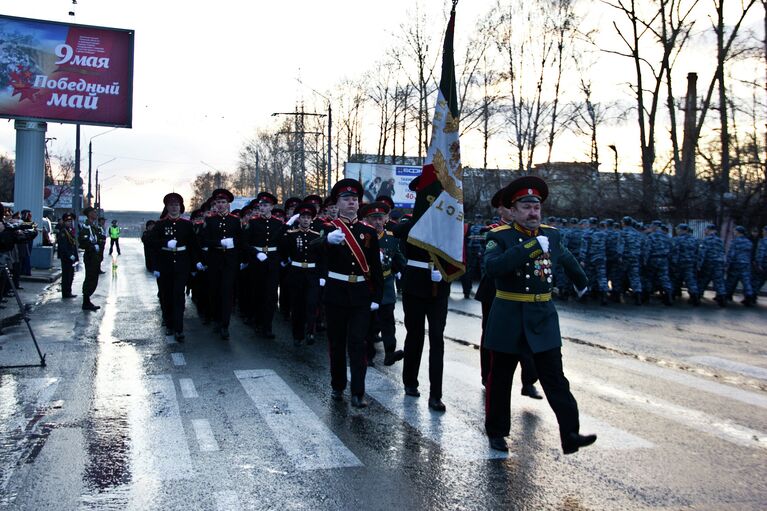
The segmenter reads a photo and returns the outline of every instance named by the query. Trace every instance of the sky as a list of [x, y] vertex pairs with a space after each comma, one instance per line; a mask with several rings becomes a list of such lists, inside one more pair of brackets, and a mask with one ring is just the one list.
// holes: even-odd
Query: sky
[[[99, 168], [102, 185], [102, 207], [113, 210], [161, 210], [163, 196], [172, 190], [182, 194], [188, 203], [191, 198], [191, 182], [197, 174], [210, 170], [234, 170], [243, 143], [255, 134], [256, 129], [275, 126], [271, 112], [293, 110], [298, 100], [321, 104], [311, 90], [328, 91], [346, 77], [355, 79], [363, 75], [392, 46], [394, 36], [412, 11], [414, 0], [343, 0], [219, 1], [177, 0], [78, 0], [75, 6], [71, 0], [0, 0], [0, 12], [7, 15], [135, 30], [133, 128], [111, 130], [101, 126], [82, 126], [82, 144], [85, 187], [87, 193], [87, 143], [93, 139], [93, 169]], [[456, 33], [456, 55], [460, 55], [462, 36], [473, 30], [476, 18], [494, 4], [496, 0], [462, 0], [458, 6]], [[50, 154], [74, 153], [75, 125], [48, 123], [49, 150]], [[434, 14], [434, 34], [441, 38], [450, 4], [444, 0], [420, 0], [425, 9]], [[0, 153], [12, 156], [16, 148], [13, 121], [0, 120]], [[481, 166], [481, 154], [469, 143], [462, 143], [464, 165]], [[584, 161], [588, 146], [570, 150], [563, 157]], [[494, 156], [489, 166], [509, 166], [508, 160]], [[608, 145], [616, 141], [604, 140], [603, 159], [611, 165]], [[596, 10], [590, 21], [602, 15]], [[613, 83], [599, 85], [616, 87]]]

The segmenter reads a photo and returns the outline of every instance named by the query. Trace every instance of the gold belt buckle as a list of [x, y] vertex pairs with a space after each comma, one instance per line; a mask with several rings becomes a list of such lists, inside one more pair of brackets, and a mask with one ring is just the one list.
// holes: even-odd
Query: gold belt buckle
[[534, 301], [537, 302], [541, 301], [542, 297], [542, 295], [540, 294], [535, 294], [534, 297]]
[[304, 268], [308, 268], [308, 263], [304, 262], [301, 262], [301, 267]]
[[356, 283], [358, 279], [358, 276], [356, 275], [350, 275], [349, 278], [349, 282], [352, 283]]

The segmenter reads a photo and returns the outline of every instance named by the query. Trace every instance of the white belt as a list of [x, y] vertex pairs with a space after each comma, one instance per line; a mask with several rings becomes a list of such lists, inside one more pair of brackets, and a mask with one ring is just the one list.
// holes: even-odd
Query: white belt
[[261, 252], [273, 252], [277, 251], [278, 247], [263, 247], [253, 246], [253, 248]]
[[162, 247], [161, 246], [162, 250], [172, 252], [180, 252], [188, 250], [186, 246], [179, 246], [181, 247], [172, 248], [166, 247]]
[[335, 272], [329, 271], [327, 275], [330, 278], [341, 281], [352, 283], [365, 282], [364, 276], [356, 275], [350, 275], [340, 274]]
[[316, 264], [314, 263], [291, 261], [291, 265], [296, 267], [307, 268], [315, 268]]
[[433, 265], [433, 263], [421, 261], [413, 260], [408, 260], [407, 262], [407, 266], [409, 266], [424, 269], [432, 269]]

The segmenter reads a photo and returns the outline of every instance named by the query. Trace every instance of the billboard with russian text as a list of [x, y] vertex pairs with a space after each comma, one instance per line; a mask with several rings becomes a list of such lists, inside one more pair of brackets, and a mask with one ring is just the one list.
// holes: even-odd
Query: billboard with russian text
[[5, 16], [0, 14], [0, 117], [11, 118], [38, 119], [46, 121], [122, 127], [130, 127], [132, 122], [132, 85], [134, 32], [130, 30], [97, 27]]
[[388, 195], [393, 199], [396, 208], [413, 208], [415, 201], [415, 192], [409, 191], [409, 183], [416, 177], [421, 174], [422, 166], [393, 165], [358, 163], [345, 163], [345, 177], [360, 181], [364, 189], [363, 202], [373, 202], [378, 195]]

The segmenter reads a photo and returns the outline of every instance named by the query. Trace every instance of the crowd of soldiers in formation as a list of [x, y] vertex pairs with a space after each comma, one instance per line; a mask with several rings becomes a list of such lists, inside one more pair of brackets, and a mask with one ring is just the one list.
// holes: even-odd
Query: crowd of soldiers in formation
[[[658, 296], [665, 305], [671, 306], [675, 300], [682, 298], [682, 290], [686, 288], [689, 304], [699, 306], [710, 283], [715, 293], [714, 300], [719, 307], [726, 307], [740, 282], [743, 296], [741, 303], [748, 307], [755, 306], [759, 292], [767, 278], [767, 225], [759, 240], [751, 240], [743, 226], [734, 227], [734, 236], [727, 250], [715, 224], [707, 225], [702, 239], [695, 236], [689, 226], [683, 223], [676, 226], [672, 233], [670, 227], [657, 219], [646, 226], [627, 215], [620, 222], [609, 219], [599, 220], [593, 217], [586, 219], [549, 217], [546, 223], [561, 230], [565, 245], [581, 264], [589, 278], [590, 296], [584, 296], [580, 300], [595, 299], [602, 304], [626, 302], [639, 305], [648, 303], [653, 296]], [[469, 297], [471, 277], [482, 272], [481, 264], [487, 227], [480, 222], [468, 226], [467, 234], [467, 276], [464, 280], [464, 295]], [[558, 298], [565, 301], [576, 296], [562, 267], [556, 267], [554, 271], [554, 283], [558, 291]]]

